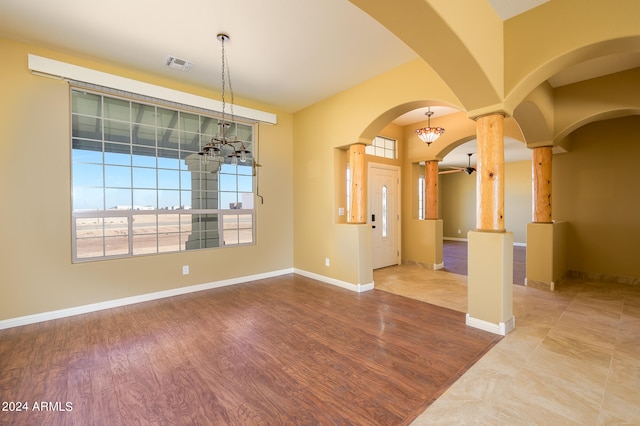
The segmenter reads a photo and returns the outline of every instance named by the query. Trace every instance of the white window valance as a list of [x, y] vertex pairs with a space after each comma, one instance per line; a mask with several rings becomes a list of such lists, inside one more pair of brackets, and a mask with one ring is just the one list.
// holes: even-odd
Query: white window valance
[[[58, 78], [112, 88], [118, 90], [155, 98], [190, 106], [222, 113], [222, 103], [216, 100], [123, 77], [35, 55], [28, 54], [28, 66], [32, 72]], [[269, 124], [277, 124], [277, 118], [275, 114], [240, 106], [234, 104], [233, 109], [235, 115], [246, 120]]]

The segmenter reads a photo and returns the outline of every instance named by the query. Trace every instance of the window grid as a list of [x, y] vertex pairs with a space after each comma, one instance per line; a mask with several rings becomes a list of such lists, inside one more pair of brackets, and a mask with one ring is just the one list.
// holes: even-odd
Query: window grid
[[[104, 95], [72, 88], [72, 162], [73, 260], [79, 261], [170, 252], [250, 243], [254, 242], [253, 183], [253, 158], [234, 166], [228, 161], [204, 164], [197, 152], [216, 134], [218, 118]], [[252, 125], [233, 123], [232, 129], [251, 151], [253, 132]]]
[[397, 145], [396, 140], [380, 136], [376, 136], [372, 142], [372, 144], [365, 147], [365, 153], [368, 155], [376, 156], [384, 158], [393, 159], [397, 159]]

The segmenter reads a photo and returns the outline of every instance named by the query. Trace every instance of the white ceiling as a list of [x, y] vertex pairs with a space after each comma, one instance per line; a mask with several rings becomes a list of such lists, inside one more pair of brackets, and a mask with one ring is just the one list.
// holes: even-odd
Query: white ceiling
[[[216, 36], [223, 31], [231, 36], [226, 48], [235, 96], [272, 104], [288, 112], [294, 112], [416, 58], [416, 54], [376, 21], [346, 0], [184, 0], [178, 3], [171, 3], [148, 0], [46, 0], [0, 0], [0, 36], [31, 43], [36, 43], [69, 53], [220, 90], [220, 44]], [[503, 20], [543, 3], [548, 0], [488, 0]], [[167, 55], [193, 62], [193, 68], [187, 73], [164, 66]], [[404, 124], [424, 120], [424, 110], [417, 110], [397, 120]], [[566, 84], [572, 77], [558, 76], [558, 84]], [[436, 116], [448, 112], [435, 107]]]
[[[150, 0], [51, 0], [43, 1], [21, 0], [1, 0], [0, 5], [0, 36], [41, 44], [141, 71], [159, 74], [220, 90], [220, 44], [216, 37], [219, 32], [227, 32], [231, 38], [226, 47], [235, 95], [278, 106], [289, 112], [294, 112], [418, 57], [414, 52], [376, 21], [346, 0], [184, 0], [178, 3], [159, 2]], [[509, 17], [540, 4], [543, 0], [489, 0], [500, 16]], [[193, 68], [187, 72], [164, 67], [167, 55], [193, 62]]]

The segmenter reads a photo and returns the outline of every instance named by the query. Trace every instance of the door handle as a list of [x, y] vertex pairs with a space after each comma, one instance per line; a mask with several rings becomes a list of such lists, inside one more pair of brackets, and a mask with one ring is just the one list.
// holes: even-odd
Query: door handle
[[375, 220], [375, 214], [372, 214], [372, 219], [371, 219], [373, 223]]

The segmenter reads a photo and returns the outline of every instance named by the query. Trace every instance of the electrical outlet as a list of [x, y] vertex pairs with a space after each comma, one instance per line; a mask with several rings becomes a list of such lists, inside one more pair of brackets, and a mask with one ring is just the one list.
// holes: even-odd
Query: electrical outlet
[[325, 258], [325, 266], [328, 267], [330, 266], [330, 260], [329, 258]]
[[188, 275], [190, 273], [189, 266], [190, 265], [184, 265], [182, 268], [182, 274], [184, 275]]
[[457, 232], [459, 233], [457, 234], [461, 234], [461, 230], [459, 228]]

